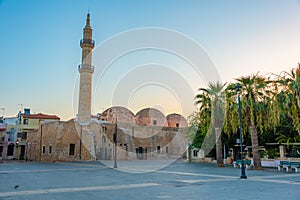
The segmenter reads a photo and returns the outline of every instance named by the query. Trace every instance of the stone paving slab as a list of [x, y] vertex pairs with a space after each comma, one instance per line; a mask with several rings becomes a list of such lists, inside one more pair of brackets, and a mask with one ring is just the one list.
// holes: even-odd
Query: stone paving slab
[[[191, 163], [180, 161], [168, 163], [168, 161], [118, 161], [118, 171], [112, 168], [114, 162], [85, 162], [59, 163], [5, 162], [0, 165], [0, 199], [73, 199], [71, 200], [83, 199], [195, 199], [300, 199], [300, 173], [294, 173], [279, 172], [275, 169], [253, 170], [246, 170], [248, 180], [240, 179], [240, 170], [229, 166], [222, 168], [218, 168], [213, 164], [195, 163]], [[165, 166], [154, 170], [159, 166]]]

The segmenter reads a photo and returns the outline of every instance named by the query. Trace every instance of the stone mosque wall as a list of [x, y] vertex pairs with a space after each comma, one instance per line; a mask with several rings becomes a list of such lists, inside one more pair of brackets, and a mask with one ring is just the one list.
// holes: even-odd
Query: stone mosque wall
[[[38, 131], [28, 134], [28, 142], [37, 143], [37, 145], [28, 146], [28, 159], [33, 160], [38, 160], [47, 162], [85, 160], [114, 160], [114, 144], [113, 139], [117, 129], [117, 160], [156, 159], [164, 159], [172, 157], [179, 157], [184, 153], [187, 142], [184, 136], [185, 130], [187, 123], [177, 113], [174, 117], [162, 119], [163, 114], [156, 110], [149, 115], [145, 112], [152, 109], [144, 109], [136, 116], [141, 119], [138, 121], [133, 113], [127, 109], [122, 107], [112, 107], [103, 112], [98, 119], [93, 121], [88, 125], [81, 125], [76, 121], [72, 120], [65, 122], [59, 121], [55, 122], [43, 123]], [[174, 123], [180, 123], [180, 126], [174, 128]], [[166, 126], [158, 126], [162, 124], [170, 124], [170, 127]], [[153, 124], [153, 120], [157, 120], [156, 125]], [[117, 117], [117, 127], [114, 121]], [[152, 123], [145, 124], [150, 120]]]

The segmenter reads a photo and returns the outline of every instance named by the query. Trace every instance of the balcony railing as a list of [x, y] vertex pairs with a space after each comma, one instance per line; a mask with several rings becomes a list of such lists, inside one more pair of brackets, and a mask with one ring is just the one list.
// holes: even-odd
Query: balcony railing
[[95, 45], [95, 41], [94, 40], [86, 39], [81, 39], [80, 42], [80, 46], [84, 45], [85, 44], [91, 45], [94, 46]]
[[78, 65], [78, 69], [79, 73], [81, 71], [85, 71], [83, 70], [94, 72], [94, 66], [85, 64], [81, 65]]

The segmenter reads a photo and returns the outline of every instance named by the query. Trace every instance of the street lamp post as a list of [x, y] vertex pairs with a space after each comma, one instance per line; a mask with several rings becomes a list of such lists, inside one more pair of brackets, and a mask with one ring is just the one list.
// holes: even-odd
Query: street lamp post
[[243, 179], [247, 179], [247, 177], [245, 171], [245, 167], [243, 159], [243, 155], [242, 154], [243, 150], [242, 133], [242, 123], [241, 108], [240, 97], [240, 93], [241, 85], [239, 84], [237, 84], [236, 89], [237, 89], [238, 99], [238, 107], [239, 123], [240, 140], [240, 147], [241, 163], [241, 174], [240, 178]]
[[112, 168], [117, 168], [117, 120], [116, 118], [115, 127], [115, 131], [113, 139], [114, 141], [114, 150], [115, 148], [114, 153], [114, 167]]

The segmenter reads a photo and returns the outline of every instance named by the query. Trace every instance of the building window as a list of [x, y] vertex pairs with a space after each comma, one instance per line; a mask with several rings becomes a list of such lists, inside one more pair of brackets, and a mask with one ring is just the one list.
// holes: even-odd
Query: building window
[[155, 120], [153, 120], [153, 125], [157, 125], [157, 121]]
[[160, 146], [157, 146], [157, 153], [160, 153]]
[[71, 156], [75, 155], [75, 144], [70, 144], [69, 149], [69, 155]]
[[17, 134], [17, 138], [21, 138], [22, 140], [26, 140], [27, 138], [27, 132], [18, 132]]
[[22, 138], [23, 136], [23, 132], [18, 132], [17, 135], [18, 138]]
[[176, 128], [179, 128], [179, 123], [176, 123]]
[[52, 152], [52, 146], [49, 146], [49, 153], [51, 156]]
[[102, 138], [102, 142], [103, 144], [106, 143], [106, 138], [103, 134]]
[[26, 140], [27, 138], [27, 132], [23, 132], [22, 135], [21, 139], [22, 137], [22, 140]]
[[27, 125], [28, 123], [29, 125], [29, 120], [27, 119], [23, 119], [23, 124]]
[[46, 151], [46, 147], [44, 145], [42, 148], [42, 152], [44, 155]]

